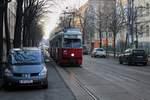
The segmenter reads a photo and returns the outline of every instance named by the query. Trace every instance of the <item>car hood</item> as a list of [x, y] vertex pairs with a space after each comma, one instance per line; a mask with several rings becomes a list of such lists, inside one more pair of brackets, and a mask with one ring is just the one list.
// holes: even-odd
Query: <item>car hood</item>
[[42, 64], [40, 65], [15, 65], [11, 66], [11, 71], [14, 73], [38, 73], [43, 69], [44, 65]]

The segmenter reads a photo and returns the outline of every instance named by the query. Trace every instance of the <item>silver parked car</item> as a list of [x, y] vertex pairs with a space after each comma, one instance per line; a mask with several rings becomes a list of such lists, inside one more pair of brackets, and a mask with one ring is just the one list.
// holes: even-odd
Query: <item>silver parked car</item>
[[36, 48], [32, 48], [28, 47], [30, 48], [14, 49], [12, 49], [8, 58], [8, 62], [7, 66], [4, 71], [4, 88], [8, 88], [10, 86], [14, 86], [12, 87], [19, 86], [41, 86], [43, 88], [48, 88], [48, 81], [47, 77], [48, 77], [47, 73], [47, 69], [45, 65], [43, 57], [40, 49]]
[[91, 54], [91, 57], [104, 57], [105, 59], [106, 55], [106, 51], [102, 48], [94, 48]]

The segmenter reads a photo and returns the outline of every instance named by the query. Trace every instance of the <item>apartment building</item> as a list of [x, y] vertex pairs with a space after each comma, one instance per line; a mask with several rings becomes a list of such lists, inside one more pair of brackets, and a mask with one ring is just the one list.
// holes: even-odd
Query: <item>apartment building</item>
[[[106, 17], [104, 16], [103, 15], [108, 14], [107, 15], [111, 13], [113, 10], [113, 9], [115, 6], [114, 0], [89, 0], [88, 3], [89, 7], [90, 11], [89, 9], [89, 14], [94, 16], [95, 17], [91, 20], [94, 20], [92, 21], [94, 24], [94, 28], [95, 28], [93, 32], [93, 37], [91, 37], [92, 39], [92, 46], [95, 47], [99, 47], [100, 45], [100, 34], [98, 28], [99, 28], [99, 24], [100, 18], [99, 20], [100, 16]], [[104, 23], [102, 23], [101, 28], [103, 40], [102, 38], [102, 45], [105, 46], [107, 45], [105, 44], [111, 44], [112, 46], [112, 37], [110, 40], [110, 38], [107, 40], [106, 41], [106, 31], [103, 26], [106, 24]], [[112, 32], [108, 31], [110, 32], [107, 32], [109, 35], [107, 36], [112, 36]], [[104, 14], [102, 15], [98, 15], [101, 14], [99, 13]], [[110, 43], [105, 43], [108, 42]]]
[[136, 21], [137, 27], [138, 43], [139, 48], [143, 48], [144, 49], [150, 54], [150, 0], [134, 0], [135, 9], [137, 12], [137, 19]]

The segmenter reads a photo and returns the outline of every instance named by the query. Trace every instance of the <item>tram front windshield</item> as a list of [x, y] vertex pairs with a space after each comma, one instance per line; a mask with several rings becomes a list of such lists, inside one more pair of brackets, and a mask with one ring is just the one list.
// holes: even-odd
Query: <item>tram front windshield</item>
[[64, 39], [64, 47], [67, 48], [81, 48], [81, 39]]

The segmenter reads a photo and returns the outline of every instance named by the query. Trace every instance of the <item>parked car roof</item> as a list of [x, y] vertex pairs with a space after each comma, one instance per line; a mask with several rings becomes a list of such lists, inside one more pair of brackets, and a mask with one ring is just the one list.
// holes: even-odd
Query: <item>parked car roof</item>
[[21, 48], [15, 48], [11, 49], [11, 52], [24, 50], [42, 50], [40, 48], [36, 47], [25, 47]]

